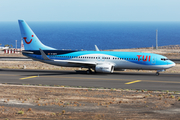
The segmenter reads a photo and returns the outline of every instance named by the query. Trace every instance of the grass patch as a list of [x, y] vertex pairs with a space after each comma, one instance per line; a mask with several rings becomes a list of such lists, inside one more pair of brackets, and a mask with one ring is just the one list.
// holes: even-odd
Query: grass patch
[[171, 94], [171, 98], [175, 99], [174, 98], [176, 97], [172, 95]]
[[178, 101], [180, 101], [180, 97], [179, 96]]
[[17, 114], [24, 114], [24, 111], [20, 110], [22, 111], [18, 111]]

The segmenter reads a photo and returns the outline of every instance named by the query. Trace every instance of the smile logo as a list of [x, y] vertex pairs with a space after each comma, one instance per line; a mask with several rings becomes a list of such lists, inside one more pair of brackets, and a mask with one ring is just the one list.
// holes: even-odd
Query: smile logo
[[[24, 41], [25, 39], [26, 44], [30, 44], [32, 42], [32, 38], [28, 43], [26, 39], [28, 38], [27, 37], [23, 37]], [[31, 36], [34, 37], [34, 35]]]

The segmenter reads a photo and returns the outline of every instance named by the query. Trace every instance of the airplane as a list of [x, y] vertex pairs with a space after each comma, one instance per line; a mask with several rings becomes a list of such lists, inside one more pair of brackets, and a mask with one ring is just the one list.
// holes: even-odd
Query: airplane
[[22, 54], [26, 56], [35, 60], [54, 65], [68, 67], [73, 67], [88, 68], [87, 73], [92, 73], [92, 69], [94, 72], [107, 73], [112, 73], [115, 71], [123, 71], [126, 69], [148, 70], [157, 70], [156, 75], [158, 76], [160, 71], [161, 72], [162, 72], [169, 68], [175, 66], [175, 63], [170, 60], [166, 57], [158, 54], [149, 53], [137, 52], [125, 52], [119, 51], [121, 52], [113, 51], [99, 51], [99, 50], [95, 44], [95, 47], [96, 51], [90, 51], [68, 50], [58, 50], [54, 48], [44, 45], [38, 38], [28, 25], [24, 20], [18, 20], [22, 38], [23, 38], [24, 46], [25, 50], [22, 51]]

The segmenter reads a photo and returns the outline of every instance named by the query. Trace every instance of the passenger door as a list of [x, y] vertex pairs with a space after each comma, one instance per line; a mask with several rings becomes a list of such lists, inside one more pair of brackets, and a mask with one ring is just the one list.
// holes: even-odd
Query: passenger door
[[152, 57], [151, 63], [154, 64], [156, 64], [156, 57]]

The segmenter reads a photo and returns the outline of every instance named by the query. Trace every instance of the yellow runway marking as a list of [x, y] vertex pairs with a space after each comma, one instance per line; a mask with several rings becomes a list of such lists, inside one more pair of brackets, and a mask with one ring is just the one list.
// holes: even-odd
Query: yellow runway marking
[[29, 76], [31, 77], [20, 78], [20, 80], [28, 79], [37, 77], [39, 76]]
[[141, 80], [138, 80], [134, 81], [126, 83], [124, 84], [131, 84], [139, 82], [141, 82]]

